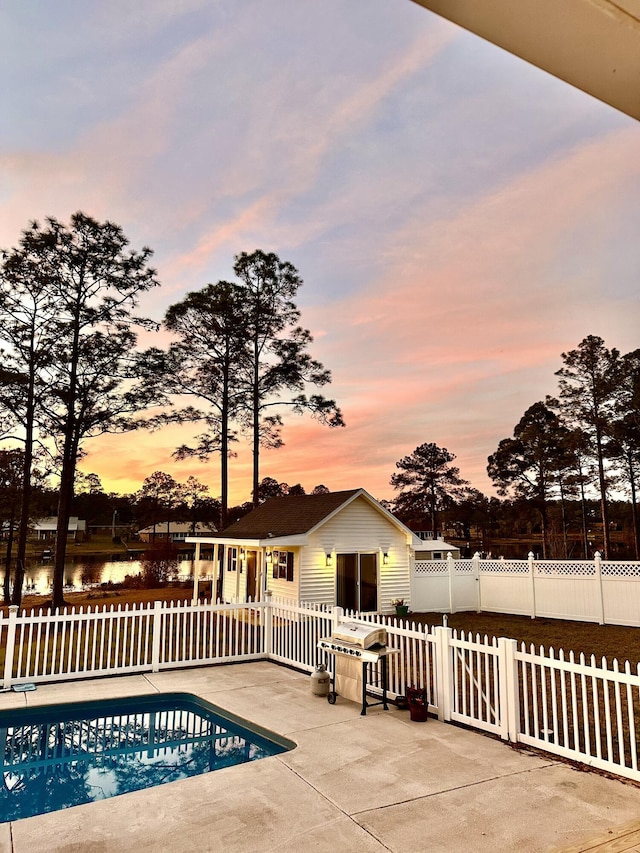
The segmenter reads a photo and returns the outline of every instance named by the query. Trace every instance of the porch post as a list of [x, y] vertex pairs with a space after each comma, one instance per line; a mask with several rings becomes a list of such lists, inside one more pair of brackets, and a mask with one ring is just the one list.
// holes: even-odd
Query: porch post
[[227, 550], [227, 544], [223, 542], [222, 547], [222, 559], [220, 564], [221, 582], [221, 600], [224, 601], [225, 599], [225, 586], [226, 572]]
[[237, 603], [240, 599], [240, 577], [242, 566], [241, 550], [240, 546], [236, 546], [236, 569], [235, 576], [236, 580], [235, 589], [235, 602]]
[[218, 579], [220, 570], [219, 550], [220, 548], [220, 543], [215, 543], [213, 551], [213, 561], [212, 584], [212, 593], [211, 598], [213, 604], [217, 602]]
[[194, 605], [198, 603], [198, 599], [200, 568], [200, 548], [201, 544], [199, 541], [195, 543], [194, 562], [194, 568], [193, 573], [194, 577], [192, 602]]

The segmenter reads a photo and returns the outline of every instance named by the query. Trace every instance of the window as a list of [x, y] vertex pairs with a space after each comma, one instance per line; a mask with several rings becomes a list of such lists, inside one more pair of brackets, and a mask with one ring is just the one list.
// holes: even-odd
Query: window
[[237, 571], [238, 549], [235, 547], [227, 547], [227, 572], [233, 572]]
[[293, 582], [294, 576], [294, 553], [287, 551], [273, 551], [272, 556], [272, 575], [274, 579], [280, 579]]

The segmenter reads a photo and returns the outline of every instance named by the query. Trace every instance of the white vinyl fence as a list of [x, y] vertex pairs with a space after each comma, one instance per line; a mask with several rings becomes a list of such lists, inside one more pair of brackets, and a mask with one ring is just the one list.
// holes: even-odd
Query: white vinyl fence
[[[433, 628], [370, 614], [345, 613], [340, 609], [282, 600], [231, 604], [159, 602], [135, 607], [67, 610], [57, 614], [19, 615], [16, 607], [0, 619], [0, 652], [4, 652], [2, 688], [7, 690], [14, 684], [63, 680], [268, 658], [310, 673], [320, 661], [332, 666], [334, 658], [316, 649], [319, 638], [332, 634], [335, 624], [345, 620], [385, 625], [389, 644], [400, 651], [389, 658], [388, 688], [391, 699], [406, 694], [409, 685], [425, 689], [430, 711], [442, 720], [455, 722], [488, 732], [515, 743], [522, 743], [639, 781], [637, 736], [640, 731], [640, 669], [573, 657], [517, 646], [516, 640], [458, 636], [448, 627]], [[375, 667], [368, 680], [374, 692], [380, 693]]]
[[455, 559], [415, 561], [411, 582], [411, 609], [415, 612], [451, 612], [471, 610], [563, 619], [640, 627], [640, 562], [602, 561], [597, 552], [593, 561], [534, 560], [532, 552], [527, 560], [482, 559], [477, 555], [471, 559]]
[[440, 717], [492, 732], [511, 742], [524, 744], [638, 781], [638, 738], [640, 734], [640, 663], [633, 671], [628, 661], [621, 668], [615, 659], [610, 667], [604, 658], [598, 663], [593, 656], [588, 663], [582, 654], [577, 661], [571, 652], [567, 660], [561, 650], [556, 657], [552, 650], [518, 648], [515, 639], [497, 639], [457, 637], [449, 628], [436, 628], [435, 632], [449, 662], [441, 671], [448, 680], [443, 692], [449, 705], [438, 709]]

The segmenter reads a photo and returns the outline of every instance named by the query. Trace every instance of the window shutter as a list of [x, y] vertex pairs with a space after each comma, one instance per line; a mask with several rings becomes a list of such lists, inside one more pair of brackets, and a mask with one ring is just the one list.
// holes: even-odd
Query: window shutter
[[292, 582], [294, 578], [294, 552], [287, 552], [287, 570], [286, 581]]

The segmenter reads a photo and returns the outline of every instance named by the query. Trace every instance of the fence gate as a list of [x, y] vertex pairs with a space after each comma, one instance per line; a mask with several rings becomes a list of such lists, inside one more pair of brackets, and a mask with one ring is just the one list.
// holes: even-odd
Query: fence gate
[[500, 711], [500, 664], [498, 643], [495, 638], [491, 644], [485, 636], [483, 643], [478, 635], [475, 641], [465, 639], [463, 632], [460, 639], [451, 637], [448, 643], [452, 660], [450, 690], [450, 719], [457, 722], [503, 736], [504, 727]]

